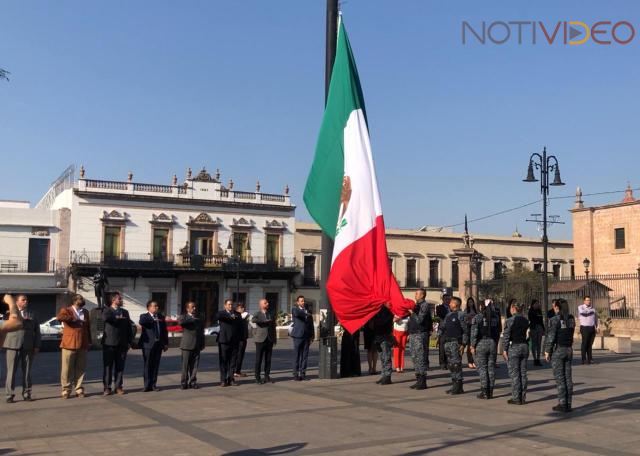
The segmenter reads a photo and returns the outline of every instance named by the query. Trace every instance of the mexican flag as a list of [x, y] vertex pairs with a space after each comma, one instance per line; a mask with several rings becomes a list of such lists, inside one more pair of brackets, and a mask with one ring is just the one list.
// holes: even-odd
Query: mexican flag
[[329, 93], [312, 166], [304, 193], [304, 202], [311, 215], [325, 233], [334, 240], [333, 258], [326, 289], [333, 308], [342, 326], [351, 333], [359, 329], [387, 303], [395, 315], [404, 316], [414, 303], [403, 298], [399, 286], [390, 270], [386, 245], [384, 222], [369, 137], [364, 100], [353, 55], [343, 22], [340, 17], [336, 55], [330, 83]]

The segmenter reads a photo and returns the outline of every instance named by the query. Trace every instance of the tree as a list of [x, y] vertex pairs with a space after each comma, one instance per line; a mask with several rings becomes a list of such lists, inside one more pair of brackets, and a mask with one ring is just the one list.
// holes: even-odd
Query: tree
[[0, 69], [0, 80], [4, 79], [8, 81], [9, 81], [9, 78], [8, 75], [11, 74], [7, 71], [1, 68]]

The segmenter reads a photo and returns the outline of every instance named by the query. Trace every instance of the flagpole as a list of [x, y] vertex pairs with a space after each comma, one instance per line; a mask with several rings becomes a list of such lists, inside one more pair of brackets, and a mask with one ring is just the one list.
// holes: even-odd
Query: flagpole
[[[320, 329], [319, 378], [326, 379], [334, 379], [338, 377], [337, 370], [337, 339], [334, 332], [336, 321], [334, 313], [326, 291], [326, 286], [333, 255], [333, 240], [323, 232], [321, 239], [321, 274], [320, 278], [321, 302], [321, 308], [325, 308], [327, 312], [324, 327]], [[327, 0], [326, 17], [326, 49], [325, 72], [325, 105], [328, 98], [331, 76], [336, 53], [338, 22], [339, 9], [337, 0]]]

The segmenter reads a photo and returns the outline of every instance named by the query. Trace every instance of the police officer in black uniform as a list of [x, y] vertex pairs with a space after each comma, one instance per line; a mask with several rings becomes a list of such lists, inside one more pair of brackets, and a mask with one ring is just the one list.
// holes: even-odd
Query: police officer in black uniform
[[506, 320], [503, 336], [504, 350], [503, 355], [508, 364], [508, 368], [512, 386], [512, 398], [508, 400], [508, 403], [514, 405], [524, 405], [526, 402], [526, 395], [528, 379], [527, 374], [527, 361], [529, 354], [529, 350], [527, 334], [529, 327], [529, 321], [522, 315], [523, 309], [522, 304], [514, 300], [510, 306], [511, 317]]
[[572, 372], [571, 368], [573, 353], [572, 348], [575, 329], [576, 325], [574, 317], [569, 313], [567, 300], [562, 299], [553, 301], [553, 309], [556, 315], [549, 321], [549, 328], [545, 345], [545, 359], [548, 363], [551, 359], [554, 377], [556, 381], [558, 392], [558, 405], [554, 406], [552, 410], [566, 413], [572, 411], [571, 404], [573, 391]]

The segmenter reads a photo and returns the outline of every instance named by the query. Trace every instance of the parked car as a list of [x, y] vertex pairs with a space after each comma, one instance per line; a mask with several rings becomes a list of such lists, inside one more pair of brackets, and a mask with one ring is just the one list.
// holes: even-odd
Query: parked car
[[217, 324], [216, 325], [208, 327], [206, 327], [204, 331], [206, 337], [207, 336], [216, 336], [216, 341], [220, 331], [220, 326], [221, 325]]
[[40, 325], [40, 330], [42, 338], [57, 338], [61, 337], [62, 331], [63, 330], [62, 323], [54, 317], [49, 320], [41, 324]]
[[175, 333], [182, 333], [183, 329], [176, 318], [174, 317], [168, 317], [166, 318], [167, 330], [168, 332], [170, 337], [172, 336], [176, 336], [177, 334]]

